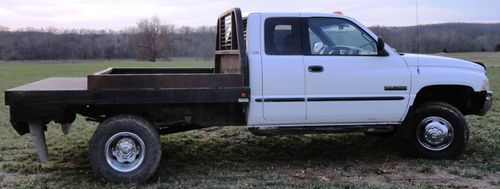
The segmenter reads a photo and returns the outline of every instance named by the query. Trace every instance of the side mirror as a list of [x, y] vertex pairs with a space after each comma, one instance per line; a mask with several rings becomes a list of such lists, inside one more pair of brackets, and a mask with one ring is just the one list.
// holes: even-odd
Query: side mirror
[[388, 54], [385, 50], [385, 43], [382, 37], [378, 37], [377, 42], [377, 52], [378, 56], [387, 56]]

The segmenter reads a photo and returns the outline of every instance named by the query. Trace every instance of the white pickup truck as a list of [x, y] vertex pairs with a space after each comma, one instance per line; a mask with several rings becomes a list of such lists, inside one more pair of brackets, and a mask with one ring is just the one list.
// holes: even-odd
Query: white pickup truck
[[387, 136], [398, 133], [420, 155], [427, 158], [450, 158], [461, 154], [466, 147], [469, 133], [464, 116], [472, 114], [483, 115], [492, 107], [492, 96], [485, 66], [480, 63], [456, 59], [425, 55], [401, 54], [392, 49], [371, 31], [353, 18], [338, 14], [294, 13], [252, 13], [242, 18], [240, 10], [236, 8], [224, 13], [219, 17], [214, 69], [111, 68], [84, 78], [51, 78], [11, 89], [6, 91], [6, 104], [10, 106], [12, 125], [20, 135], [30, 133], [42, 164], [49, 159], [45, 143], [44, 130], [48, 122], [60, 123], [65, 132], [78, 114], [100, 123], [90, 143], [90, 163], [99, 176], [114, 182], [126, 182], [145, 181], [156, 169], [162, 156], [159, 135], [213, 126], [247, 126], [252, 133], [260, 135], [348, 132], [362, 132]]

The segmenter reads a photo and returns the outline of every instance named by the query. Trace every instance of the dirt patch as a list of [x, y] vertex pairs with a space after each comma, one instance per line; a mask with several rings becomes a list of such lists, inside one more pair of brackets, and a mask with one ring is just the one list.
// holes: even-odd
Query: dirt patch
[[[482, 172], [474, 169], [462, 170], [465, 172], [476, 172], [480, 174], [480, 178], [467, 178], [463, 175], [456, 175], [449, 171], [448, 168], [443, 168], [439, 166], [432, 166], [432, 171], [421, 173], [423, 172], [419, 165], [415, 165], [411, 162], [399, 161], [398, 162], [378, 163], [358, 162], [353, 166], [350, 165], [333, 168], [324, 167], [324, 168], [299, 169], [299, 170], [293, 168], [285, 170], [278, 168], [279, 175], [287, 175], [290, 180], [317, 180], [326, 182], [333, 181], [342, 181], [352, 183], [365, 183], [371, 186], [412, 186], [418, 188], [424, 186], [434, 186], [448, 188], [495, 188], [495, 184], [500, 180], [500, 173], [496, 172]], [[272, 170], [277, 171], [274, 168]]]

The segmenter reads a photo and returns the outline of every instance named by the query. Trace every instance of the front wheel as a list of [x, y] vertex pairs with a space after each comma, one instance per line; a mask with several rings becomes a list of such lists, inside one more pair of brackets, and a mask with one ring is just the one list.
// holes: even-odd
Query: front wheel
[[449, 104], [441, 102], [426, 103], [417, 108], [410, 124], [409, 143], [415, 150], [420, 155], [426, 158], [434, 159], [445, 158], [452, 158], [458, 156], [465, 150], [469, 135], [468, 127], [464, 117], [460, 111], [453, 106]]
[[161, 156], [161, 145], [158, 132], [150, 123], [140, 117], [128, 115], [121, 115], [112, 117], [102, 122], [96, 130], [91, 140], [89, 148], [90, 154], [90, 162], [94, 170], [100, 177], [110, 181], [119, 183], [136, 182], [140, 182], [144, 181], [152, 175], [158, 166]]

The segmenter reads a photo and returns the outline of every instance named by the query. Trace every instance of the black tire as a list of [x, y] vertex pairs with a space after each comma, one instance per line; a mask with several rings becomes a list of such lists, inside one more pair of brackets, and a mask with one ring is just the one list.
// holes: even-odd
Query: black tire
[[[464, 117], [460, 111], [452, 105], [442, 102], [433, 102], [429, 103], [423, 104], [417, 108], [410, 123], [410, 131], [407, 139], [409, 144], [415, 151], [419, 155], [425, 158], [434, 159], [453, 158], [463, 153], [466, 147], [469, 135], [468, 127]], [[452, 129], [441, 130], [435, 128], [450, 128]], [[444, 142], [439, 142], [440, 138], [445, 138]], [[444, 135], [438, 133], [440, 133], [447, 133]], [[433, 142], [439, 143], [434, 145]]]
[[[147, 121], [141, 117], [129, 115], [118, 115], [110, 118], [101, 123], [96, 130], [92, 138], [89, 146], [90, 156], [90, 162], [93, 169], [99, 177], [115, 183], [125, 183], [142, 182], [148, 179], [155, 171], [159, 164], [161, 157], [161, 146], [159, 134], [155, 128]], [[124, 158], [119, 159], [118, 156], [112, 153], [112, 152], [126, 152], [126, 154], [119, 157], [125, 157], [125, 160], [132, 160], [125, 163], [121, 162]], [[138, 151], [133, 158], [126, 155]], [[137, 148], [130, 148], [130, 144], [135, 147]], [[145, 148], [141, 148], [142, 144]], [[108, 164], [108, 160], [112, 162]], [[122, 146], [122, 148], [117, 147]]]

